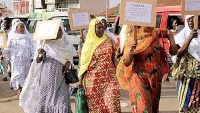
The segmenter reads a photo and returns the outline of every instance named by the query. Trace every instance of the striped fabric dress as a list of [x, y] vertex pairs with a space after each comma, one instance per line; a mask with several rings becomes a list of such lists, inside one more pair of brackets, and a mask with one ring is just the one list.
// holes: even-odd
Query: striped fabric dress
[[177, 59], [178, 64], [175, 64], [175, 65], [172, 72], [174, 79], [178, 80], [177, 88], [178, 94], [178, 98], [179, 110], [180, 112], [189, 113], [197, 113], [200, 109], [199, 96], [200, 98], [200, 66], [198, 61], [188, 53], [181, 59]]

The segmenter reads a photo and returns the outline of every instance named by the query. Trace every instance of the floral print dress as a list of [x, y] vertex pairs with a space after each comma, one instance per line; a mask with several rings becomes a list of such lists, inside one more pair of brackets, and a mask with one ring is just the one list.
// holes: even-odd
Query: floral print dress
[[161, 47], [157, 39], [155, 39], [149, 47], [144, 51], [138, 54], [137, 54], [132, 70], [132, 77], [130, 78], [131, 88], [130, 94], [131, 100], [131, 104], [133, 108], [133, 111], [138, 111], [134, 113], [157, 113], [159, 110], [159, 103], [161, 91], [161, 84], [162, 80], [161, 71]]
[[147, 49], [135, 55], [135, 58], [132, 63], [129, 67], [124, 66], [123, 60], [126, 55], [122, 57], [120, 63], [118, 64], [117, 73], [116, 75], [121, 86], [125, 89], [129, 91], [130, 99], [132, 108], [133, 108], [132, 112], [135, 113], [158, 113], [159, 111], [159, 102], [161, 93], [162, 71], [162, 65], [161, 52], [162, 48], [159, 42], [159, 38], [155, 38], [152, 42]]
[[108, 38], [108, 39], [97, 47], [94, 53], [90, 64], [87, 70], [87, 73], [84, 79], [85, 91], [87, 99], [87, 101], [89, 109], [89, 113], [121, 113], [120, 102], [120, 93], [118, 83], [115, 74], [115, 66], [113, 63], [113, 56], [115, 56], [115, 52], [117, 51], [118, 47], [117, 45], [112, 39]]

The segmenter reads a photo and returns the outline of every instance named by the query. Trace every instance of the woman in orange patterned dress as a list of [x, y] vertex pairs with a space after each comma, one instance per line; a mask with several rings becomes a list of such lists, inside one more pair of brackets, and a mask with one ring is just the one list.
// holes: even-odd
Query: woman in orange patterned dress
[[[159, 111], [159, 103], [161, 91], [161, 86], [163, 71], [163, 67], [165, 63], [167, 62], [163, 61], [164, 55], [164, 50], [161, 46], [159, 42], [159, 39], [161, 32], [168, 34], [168, 38], [170, 42], [171, 46], [170, 47], [170, 51], [172, 54], [176, 54], [177, 50], [173, 37], [172, 33], [171, 32], [166, 30], [162, 30], [162, 31], [158, 29], [149, 27], [139, 27], [127, 26], [127, 30], [126, 39], [124, 50], [124, 54], [119, 63], [117, 69], [117, 77], [120, 84], [124, 89], [129, 91], [131, 103], [131, 105], [133, 109], [132, 113], [158, 113]], [[134, 35], [134, 28], [138, 29], [137, 30], [137, 35]], [[136, 38], [133, 37], [136, 36]]]
[[80, 65], [79, 78], [83, 78], [83, 82], [85, 90], [88, 105], [89, 109], [89, 113], [121, 113], [120, 102], [120, 93], [117, 80], [115, 75], [116, 69], [113, 60], [115, 56], [118, 49], [118, 47], [114, 41], [110, 38], [108, 36], [104, 35], [104, 32], [103, 25], [100, 20], [94, 19], [93, 19], [90, 24], [88, 33], [86, 39], [86, 40], [83, 46]]

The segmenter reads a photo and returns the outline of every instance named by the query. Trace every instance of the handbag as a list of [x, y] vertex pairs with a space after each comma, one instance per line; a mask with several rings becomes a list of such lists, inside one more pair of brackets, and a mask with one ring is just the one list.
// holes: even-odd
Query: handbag
[[79, 82], [78, 73], [77, 69], [74, 69], [74, 67], [72, 64], [71, 67], [68, 72], [66, 71], [64, 71], [65, 79], [66, 84], [76, 83]]
[[83, 79], [86, 74], [86, 72], [81, 76], [83, 76], [80, 81], [80, 83], [79, 87], [77, 91], [77, 94], [75, 100], [75, 106], [76, 108], [75, 113], [89, 113], [88, 104], [87, 103], [87, 99], [85, 94], [85, 90], [82, 84], [83, 83]]

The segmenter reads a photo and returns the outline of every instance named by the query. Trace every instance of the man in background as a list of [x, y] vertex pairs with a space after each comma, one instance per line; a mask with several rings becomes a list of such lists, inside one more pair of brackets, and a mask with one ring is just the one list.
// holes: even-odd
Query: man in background
[[[10, 64], [8, 59], [4, 58], [4, 56], [0, 56], [0, 62], [3, 68], [3, 81], [8, 81], [8, 78], [10, 75], [11, 74], [9, 70], [11, 69], [8, 70], [8, 65], [10, 68]], [[8, 34], [10, 30], [10, 21], [11, 23], [10, 18], [6, 17], [5, 17], [1, 26], [1, 33], [6, 33], [7, 37], [8, 35]]]

